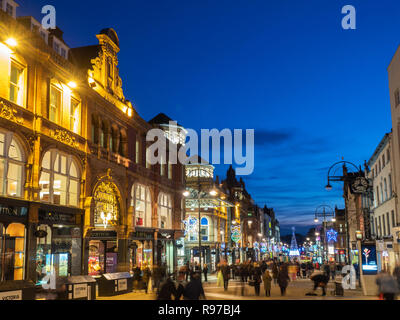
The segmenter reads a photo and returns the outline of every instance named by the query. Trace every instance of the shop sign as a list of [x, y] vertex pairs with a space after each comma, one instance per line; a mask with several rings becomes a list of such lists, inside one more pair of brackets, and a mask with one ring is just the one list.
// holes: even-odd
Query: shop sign
[[114, 231], [92, 231], [90, 235], [91, 238], [115, 238], [117, 237], [117, 233]]
[[159, 232], [158, 235], [158, 239], [164, 239], [166, 240], [173, 239], [173, 233], [163, 232]]
[[149, 240], [153, 239], [153, 232], [136, 231], [131, 233], [131, 237], [135, 239], [149, 239]]
[[118, 280], [118, 291], [126, 291], [127, 289], [127, 279], [120, 279], [122, 280]]
[[88, 287], [87, 284], [75, 284], [73, 290], [73, 295], [74, 299], [87, 298], [88, 291]]
[[22, 290], [20, 290], [18, 291], [0, 292], [0, 300], [6, 301], [15, 300], [22, 300]]
[[5, 215], [3, 216], [20, 217], [25, 217], [27, 216], [28, 208], [24, 207], [20, 207], [6, 206], [0, 205], [0, 216]]
[[43, 210], [39, 210], [39, 220], [48, 222], [52, 223], [69, 224], [76, 224], [76, 222], [75, 215], [71, 214], [66, 214], [55, 212], [48, 212]]

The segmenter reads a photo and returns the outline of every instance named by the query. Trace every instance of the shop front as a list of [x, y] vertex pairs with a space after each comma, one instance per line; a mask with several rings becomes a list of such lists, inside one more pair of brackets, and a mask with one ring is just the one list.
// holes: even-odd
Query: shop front
[[156, 251], [157, 263], [159, 266], [166, 265], [168, 273], [173, 273], [176, 269], [175, 259], [176, 257], [176, 251], [174, 235], [174, 231], [168, 230], [164, 230], [157, 233], [157, 244]]
[[118, 259], [117, 232], [109, 230], [92, 230], [88, 238], [89, 242], [88, 269], [88, 275], [96, 277], [100, 277], [102, 274], [111, 273], [117, 273]]
[[130, 272], [136, 267], [142, 268], [147, 267], [153, 268], [154, 254], [154, 229], [136, 228], [136, 231], [131, 233], [129, 239], [129, 250]]
[[28, 212], [28, 203], [17, 201], [9, 201], [5, 199], [0, 206], [0, 282], [19, 280], [26, 280], [26, 265], [28, 261], [26, 256], [27, 246], [27, 234]]
[[82, 271], [82, 231], [81, 220], [82, 210], [66, 208], [62, 209], [57, 207], [42, 205], [39, 211], [39, 223], [34, 234], [36, 241], [36, 283], [41, 284], [44, 278], [49, 274], [53, 274], [57, 277], [65, 277], [81, 275]]

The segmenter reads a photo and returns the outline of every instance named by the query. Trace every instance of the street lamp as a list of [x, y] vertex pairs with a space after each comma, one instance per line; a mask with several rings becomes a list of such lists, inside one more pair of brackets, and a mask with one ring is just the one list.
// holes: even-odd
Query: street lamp
[[[332, 221], [334, 221], [335, 217], [335, 213], [333, 209], [330, 206], [326, 205], [321, 205], [317, 207], [315, 213], [315, 218], [314, 220], [317, 224], [318, 220], [318, 217], [322, 217], [323, 218], [323, 222], [324, 242], [324, 252], [323, 250], [324, 261], [327, 261], [327, 255], [326, 248], [327, 250], [326, 231], [327, 217], [332, 217]], [[317, 211], [321, 208], [323, 209], [322, 213], [321, 213]], [[326, 212], [326, 209], [329, 209], [330, 212]]]

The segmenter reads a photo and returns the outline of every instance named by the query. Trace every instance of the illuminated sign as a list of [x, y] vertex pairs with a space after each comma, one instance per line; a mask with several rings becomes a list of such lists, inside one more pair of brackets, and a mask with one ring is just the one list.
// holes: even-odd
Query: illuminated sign
[[241, 239], [241, 230], [240, 225], [233, 225], [231, 228], [231, 238], [233, 242], [238, 243]]
[[364, 274], [371, 275], [377, 274], [378, 269], [377, 262], [376, 247], [373, 245], [363, 245], [362, 248], [361, 252], [362, 260], [362, 269]]

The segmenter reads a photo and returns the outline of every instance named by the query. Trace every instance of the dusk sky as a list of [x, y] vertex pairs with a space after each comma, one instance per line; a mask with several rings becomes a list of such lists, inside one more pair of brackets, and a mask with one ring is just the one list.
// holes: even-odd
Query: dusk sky
[[[76, 47], [97, 44], [96, 34], [103, 28], [112, 27], [117, 31], [120, 41], [119, 65], [125, 97], [134, 103], [139, 114], [147, 121], [162, 111], [188, 128], [199, 129], [225, 128], [252, 129], [256, 130], [255, 169], [253, 175], [244, 177], [248, 191], [260, 206], [274, 207], [284, 235], [294, 225], [298, 232], [305, 232], [312, 226], [315, 209], [320, 204], [343, 207], [342, 184], [334, 183], [331, 193], [324, 190], [328, 168], [341, 158], [359, 165], [370, 158], [384, 134], [391, 130], [391, 123], [387, 68], [400, 41], [400, 2], [393, 0], [352, 0], [348, 1], [294, 0], [277, 1], [263, 0], [221, 0], [81, 1], [16, 0], [20, 4], [19, 15], [31, 15], [41, 22], [41, 7], [47, 4], [55, 5], [57, 12], [57, 24], [64, 32], [64, 39], [70, 47]], [[355, 6], [357, 13], [357, 30], [342, 30], [342, 7], [348, 4]], [[217, 174], [224, 178], [227, 166], [216, 166]]]

